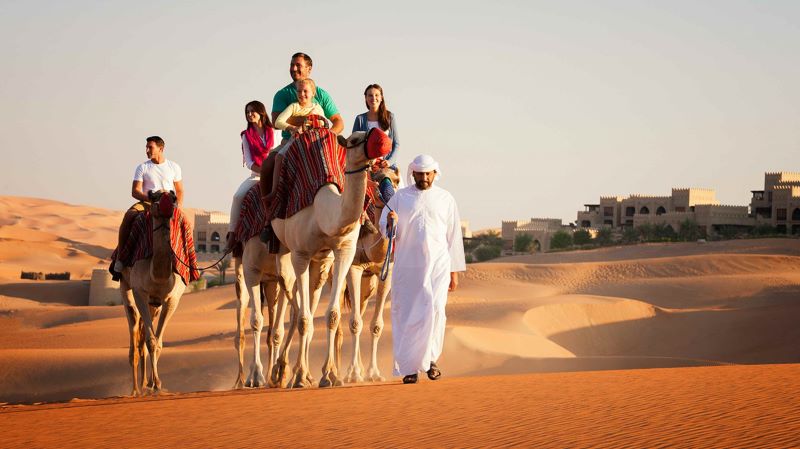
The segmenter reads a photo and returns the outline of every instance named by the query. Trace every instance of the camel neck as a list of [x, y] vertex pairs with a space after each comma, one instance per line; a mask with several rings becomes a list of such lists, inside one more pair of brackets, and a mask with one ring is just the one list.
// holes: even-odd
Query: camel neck
[[169, 228], [165, 222], [163, 226], [159, 226], [163, 221], [159, 219], [153, 219], [153, 233], [152, 237], [153, 245], [153, 253], [151, 265], [151, 274], [154, 281], [165, 281], [172, 276], [172, 253], [169, 232]]
[[[341, 213], [339, 219], [337, 220], [338, 224], [337, 228], [341, 230], [350, 229], [351, 226], [358, 222], [363, 211], [364, 198], [366, 194], [367, 176], [367, 172], [360, 172], [346, 175], [344, 189], [341, 196]], [[353, 167], [347, 167], [349, 171]]]

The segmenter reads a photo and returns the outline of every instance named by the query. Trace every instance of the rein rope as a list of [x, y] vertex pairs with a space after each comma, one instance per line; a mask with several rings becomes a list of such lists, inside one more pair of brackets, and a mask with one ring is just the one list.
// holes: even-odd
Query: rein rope
[[[396, 225], [393, 220], [389, 220], [387, 224], [389, 241], [383, 265], [380, 272], [379, 277], [381, 281], [385, 281], [388, 276], [391, 259], [394, 247], [394, 240], [396, 236]], [[394, 210], [388, 205], [388, 201], [385, 201], [379, 189], [378, 194], [385, 207], [389, 209], [389, 211], [394, 212]]]
[[[170, 242], [170, 251], [175, 259], [179, 262], [186, 267], [190, 269], [195, 269], [202, 272], [210, 269], [216, 266], [226, 257], [233, 252], [233, 249], [228, 249], [217, 261], [210, 265], [206, 267], [193, 267], [188, 264], [181, 259], [175, 252]], [[169, 239], [169, 228], [170, 230], [169, 221], [171, 220], [164, 220], [161, 224], [153, 229], [153, 233], [154, 232], [162, 228], [166, 229]]]
[[371, 164], [368, 162], [365, 166], [359, 169], [358, 169], [347, 171], [344, 172], [345, 175], [355, 174], [358, 173], [363, 172], [370, 168]]
[[[210, 269], [216, 266], [228, 255], [234, 250], [230, 249], [224, 253], [216, 262], [211, 265], [202, 268], [198, 267], [193, 268], [202, 272]], [[176, 260], [177, 260], [183, 265], [191, 269], [194, 269], [179, 258], [177, 254], [171, 249], [172, 253]]]

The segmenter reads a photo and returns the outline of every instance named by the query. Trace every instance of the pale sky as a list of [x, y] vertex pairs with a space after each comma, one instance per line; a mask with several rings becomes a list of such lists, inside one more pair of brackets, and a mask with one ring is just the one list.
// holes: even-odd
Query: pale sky
[[403, 170], [416, 154], [429, 153], [439, 160], [444, 174], [439, 184], [455, 194], [462, 216], [475, 229], [500, 225], [501, 220], [550, 217], [573, 221], [584, 203], [596, 203], [600, 195], [669, 194], [671, 187], [714, 187], [722, 204], [749, 204], [750, 190], [762, 188], [764, 171], [800, 171], [800, 1], [445, 1], [214, 2], [88, 1], [55, 2], [3, 0], [0, 4], [0, 124], [4, 169], [0, 181], [0, 194], [48, 198], [121, 210], [131, 205], [130, 186], [135, 166], [145, 160], [145, 137], [156, 134], [166, 140], [166, 156], [182, 165], [187, 206], [228, 212], [232, 194], [244, 178], [239, 133], [245, 127], [244, 104], [258, 98], [270, 109], [274, 92], [290, 82], [288, 67], [292, 53], [303, 50], [314, 58], [313, 78], [332, 95], [344, 118], [347, 135], [357, 114], [364, 112], [363, 89], [375, 81], [384, 87], [388, 108], [396, 114], [401, 140], [399, 160]]

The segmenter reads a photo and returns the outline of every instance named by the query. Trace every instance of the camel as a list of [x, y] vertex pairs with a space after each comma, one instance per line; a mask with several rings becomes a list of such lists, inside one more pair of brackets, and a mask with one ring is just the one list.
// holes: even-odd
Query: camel
[[[235, 288], [237, 299], [237, 331], [234, 337], [234, 343], [238, 356], [238, 373], [233, 389], [264, 386], [266, 382], [263, 373], [263, 366], [260, 355], [260, 339], [264, 321], [263, 308], [267, 306], [269, 319], [268, 330], [270, 336], [276, 322], [283, 323], [283, 316], [279, 322], [275, 312], [279, 297], [285, 294], [279, 283], [281, 279], [277, 272], [277, 263], [274, 255], [266, 254], [267, 251], [252, 250], [263, 245], [256, 235], [243, 245], [250, 258], [245, 261], [244, 254], [240, 257], [234, 257], [234, 267], [236, 278]], [[253, 357], [248, 375], [245, 381], [244, 368], [245, 334], [245, 315], [249, 303], [251, 307], [251, 319], [250, 326], [253, 332], [254, 345]], [[270, 371], [275, 358], [271, 338], [268, 338], [267, 343], [269, 354], [268, 367]], [[246, 276], [245, 272], [245, 266], [249, 268]]]
[[148, 386], [154, 395], [164, 391], [158, 372], [158, 362], [163, 345], [164, 332], [170, 319], [177, 308], [186, 285], [180, 275], [176, 274], [173, 269], [173, 254], [170, 239], [170, 221], [177, 198], [174, 193], [161, 191], [149, 193], [152, 202], [151, 211], [153, 252], [152, 257], [136, 261], [132, 267], [125, 267], [121, 273], [120, 290], [129, 326], [130, 340], [129, 361], [132, 369], [133, 385], [132, 396], [142, 396], [146, 380], [146, 358], [149, 354], [151, 369], [151, 378]]
[[[372, 338], [370, 366], [367, 372], [367, 379], [375, 383], [386, 379], [380, 374], [377, 361], [377, 349], [384, 325], [383, 316], [383, 309], [391, 287], [391, 262], [385, 280], [380, 280], [379, 276], [386, 258], [389, 243], [376, 228], [371, 232], [363, 232], [357, 243], [357, 251], [346, 278], [347, 290], [345, 294], [345, 304], [349, 304], [351, 311], [350, 330], [353, 342], [352, 359], [344, 380], [348, 383], [358, 383], [364, 380], [360, 349], [360, 337], [363, 326], [363, 316], [366, 311], [367, 300], [376, 292], [375, 308], [373, 318], [370, 325], [370, 333]], [[390, 179], [396, 190], [400, 178], [396, 171], [388, 169], [383, 172]], [[379, 218], [385, 205], [380, 198], [375, 203], [375, 216]], [[348, 298], [356, 299], [348, 302]]]
[[293, 386], [300, 388], [310, 386], [309, 377], [308, 354], [311, 341], [313, 321], [309, 284], [309, 268], [314, 256], [332, 251], [333, 255], [331, 298], [326, 315], [327, 320], [328, 350], [319, 387], [341, 385], [336, 366], [335, 337], [341, 312], [339, 302], [345, 275], [353, 260], [360, 226], [359, 220], [361, 215], [367, 186], [367, 171], [373, 159], [388, 154], [391, 144], [386, 145], [388, 138], [381, 130], [374, 128], [369, 133], [359, 132], [353, 133], [348, 139], [338, 136], [338, 143], [346, 149], [345, 168], [346, 184], [342, 193], [333, 184], [327, 184], [317, 191], [311, 205], [285, 219], [273, 218], [271, 224], [276, 236], [291, 252], [290, 260], [296, 276], [296, 294], [293, 302], [298, 314], [296, 318], [300, 341], [300, 346], [294, 372]]
[[[239, 368], [234, 388], [270, 386], [271, 387], [286, 387], [291, 373], [286, 370], [288, 363], [288, 352], [296, 324], [296, 312], [293, 308], [290, 317], [290, 327], [284, 341], [284, 320], [287, 303], [292, 301], [295, 279], [288, 252], [284, 247], [278, 255], [269, 253], [267, 246], [256, 235], [245, 242], [242, 256], [234, 259], [236, 279], [237, 309], [237, 332], [234, 338], [235, 346], [238, 354]], [[312, 305], [319, 301], [322, 287], [327, 279], [333, 257], [326, 255], [312, 261]], [[244, 346], [245, 335], [244, 322], [248, 304], [251, 304], [251, 325], [254, 343], [252, 363], [246, 381], [244, 374]], [[270, 375], [269, 383], [265, 379], [260, 353], [260, 339], [264, 323], [263, 309], [266, 305], [268, 312], [267, 348], [269, 353], [267, 371]], [[265, 291], [262, 298], [260, 286]]]

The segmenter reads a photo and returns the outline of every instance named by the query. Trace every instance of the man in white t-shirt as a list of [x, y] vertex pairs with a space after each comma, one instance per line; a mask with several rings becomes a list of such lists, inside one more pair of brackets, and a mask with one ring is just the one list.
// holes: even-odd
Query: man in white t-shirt
[[[183, 185], [180, 165], [165, 158], [163, 153], [165, 145], [163, 139], [157, 136], [151, 136], [146, 139], [146, 152], [148, 160], [136, 167], [133, 180], [131, 194], [134, 199], [139, 200], [126, 213], [120, 226], [118, 240], [118, 250], [123, 247], [130, 232], [130, 228], [136, 215], [146, 210], [150, 205], [148, 194], [151, 190], [158, 191], [162, 190], [174, 191], [177, 197], [178, 208], [182, 206], [183, 194]], [[122, 267], [115, 264], [114, 271], [121, 271]]]

